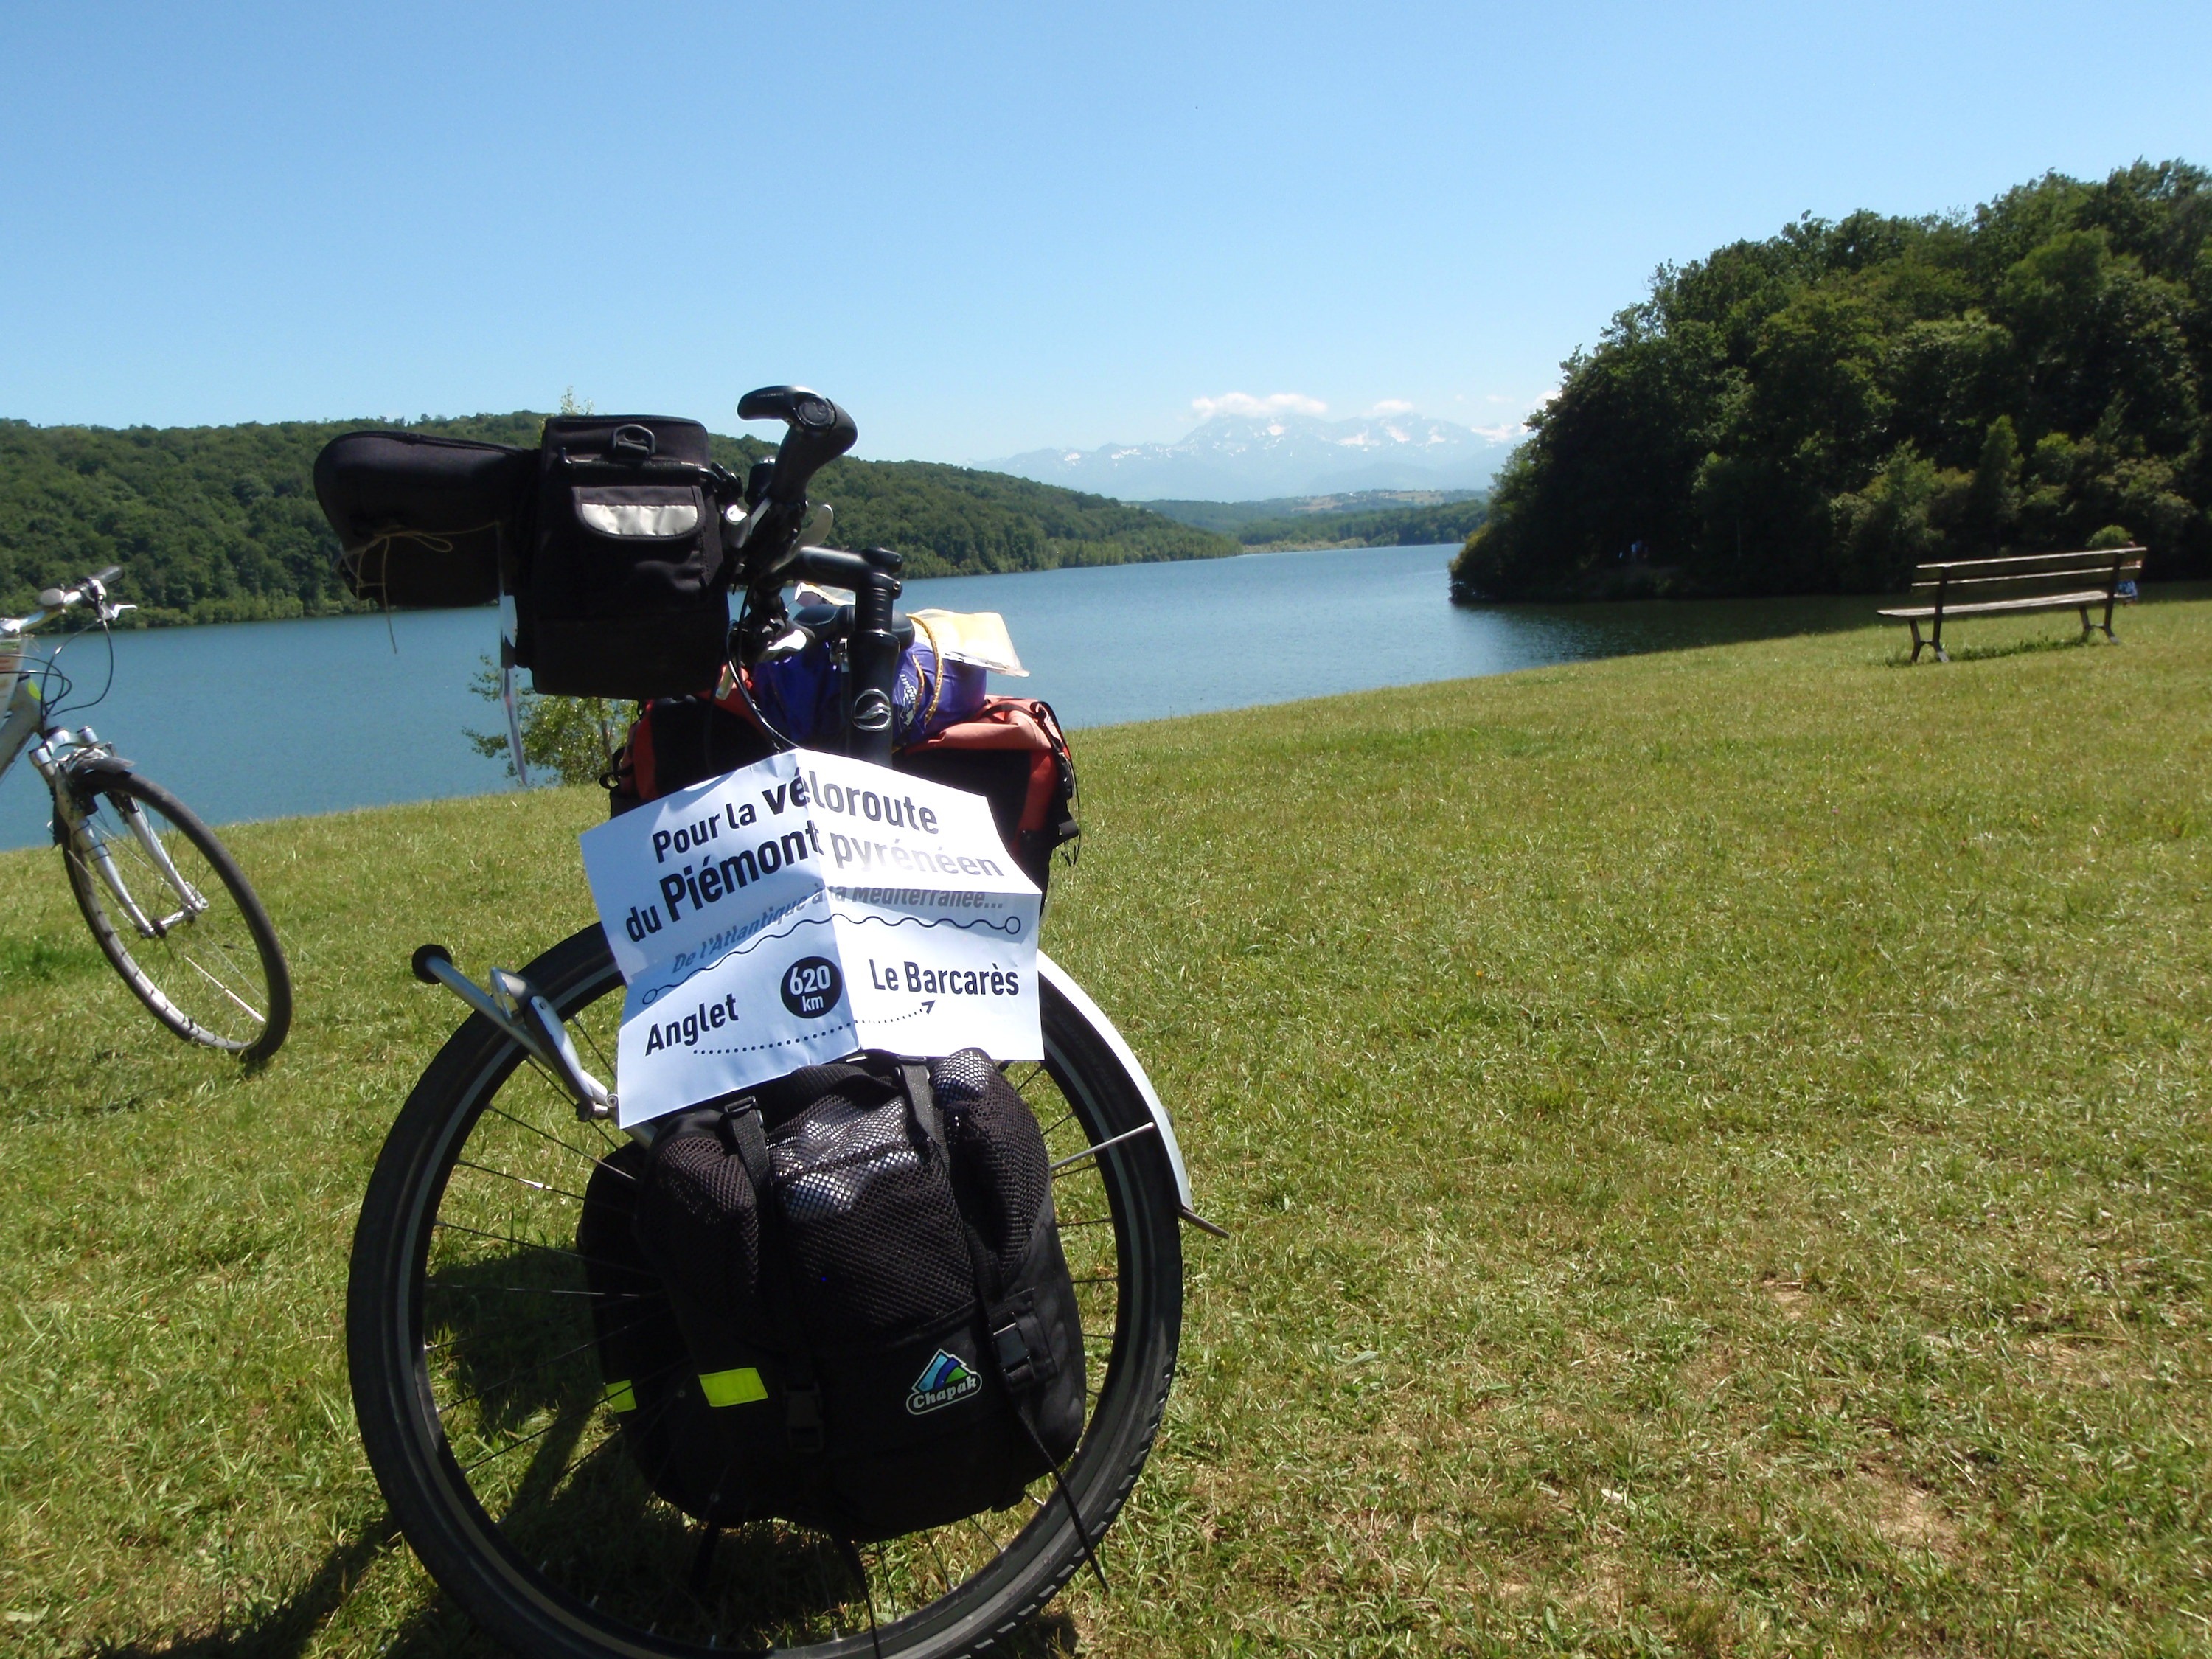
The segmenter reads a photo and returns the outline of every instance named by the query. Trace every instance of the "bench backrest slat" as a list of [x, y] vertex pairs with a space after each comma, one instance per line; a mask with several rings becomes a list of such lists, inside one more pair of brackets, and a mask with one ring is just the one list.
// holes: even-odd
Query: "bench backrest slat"
[[2060, 570], [1961, 577], [1953, 574], [1933, 580], [1917, 580], [1911, 586], [1916, 590], [1943, 588], [1952, 591], [1993, 585], [2099, 587], [2110, 580], [2126, 580], [2136, 579], [2143, 568], [2141, 560], [2124, 561], [2116, 568], [2109, 560], [2103, 564], [2085, 568], [2073, 568]]
[[1929, 584], [1947, 577], [1953, 580], [1995, 575], [2001, 573], [2018, 574], [2053, 574], [2068, 572], [2087, 574], [2110, 570], [2116, 558], [2139, 565], [2147, 550], [2138, 544], [2123, 548], [2008, 556], [1974, 560], [1942, 562], [1922, 564], [1915, 568], [1916, 582]]

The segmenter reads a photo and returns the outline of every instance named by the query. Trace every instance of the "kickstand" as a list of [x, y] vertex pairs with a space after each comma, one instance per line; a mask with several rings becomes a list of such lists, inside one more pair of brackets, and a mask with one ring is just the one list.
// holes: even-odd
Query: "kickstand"
[[854, 1541], [849, 1537], [840, 1535], [833, 1540], [837, 1551], [860, 1585], [868, 1616], [871, 1640], [876, 1659], [882, 1659], [882, 1650], [871, 1588], [865, 1565]]
[[515, 665], [513, 641], [502, 635], [501, 648], [501, 695], [505, 714], [512, 762], [520, 787], [528, 789], [530, 781], [524, 750], [514, 681]]
[[715, 1549], [722, 1529], [719, 1523], [709, 1522], [705, 1523], [690, 1574], [689, 1587], [693, 1595], [703, 1599], [708, 1586]]

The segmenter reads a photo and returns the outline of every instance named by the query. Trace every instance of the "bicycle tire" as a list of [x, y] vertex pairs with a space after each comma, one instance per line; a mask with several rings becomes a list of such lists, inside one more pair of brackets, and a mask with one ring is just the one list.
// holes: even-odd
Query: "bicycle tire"
[[[990, 1528], [971, 1522], [994, 1550], [956, 1581], [937, 1532], [927, 1536], [945, 1593], [920, 1599], [931, 1583], [917, 1534], [878, 1547], [866, 1607], [830, 1569], [824, 1541], [775, 1522], [733, 1530], [739, 1567], [775, 1577], [811, 1563], [817, 1601], [733, 1607], [727, 1582], [685, 1606], [681, 1578], [697, 1538], [619, 1454], [593, 1463], [615, 1438], [611, 1426], [579, 1455], [604, 1407], [580, 1258], [573, 1263], [574, 1215], [544, 1194], [580, 1194], [580, 1173], [620, 1139], [599, 1125], [580, 1125], [567, 1101], [489, 1021], [472, 1014], [430, 1064], [400, 1113], [374, 1168], [356, 1228], [349, 1286], [347, 1346], [356, 1413], [368, 1459], [402, 1532], [438, 1584], [491, 1636], [538, 1659], [607, 1659], [770, 1650], [839, 1659], [880, 1652], [908, 1659], [952, 1659], [992, 1648], [1045, 1606], [1085, 1560], [1069, 1513], [1045, 1480], [1030, 1489], [1026, 1522], [1002, 1545]], [[1176, 1186], [1139, 1089], [1103, 1036], [1048, 983], [1042, 988], [1047, 1062], [1020, 1080], [1035, 1104], [1041, 1075], [1067, 1104], [1054, 1150], [1140, 1133], [1076, 1162], [1097, 1176], [1058, 1208], [1074, 1273], [1112, 1261], [1110, 1348], [1085, 1360], [1097, 1382], [1081, 1444], [1063, 1474], [1094, 1543], [1119, 1511], [1148, 1456], [1173, 1376], [1182, 1291]], [[621, 983], [601, 930], [592, 926], [555, 946], [523, 970], [568, 1024], [588, 1064], [605, 1076]], [[476, 1474], [533, 1443], [527, 1466], [497, 1482]], [[478, 1389], [477, 1379], [549, 1351], [552, 1357]], [[904, 1613], [887, 1596], [896, 1583], [918, 1586]], [[1088, 1330], [1103, 1297], [1079, 1285]], [[486, 1425], [513, 1437], [495, 1445]]]
[[[55, 834], [74, 898], [102, 953], [137, 997], [168, 1030], [185, 1041], [234, 1054], [251, 1065], [265, 1061], [279, 1050], [289, 1030], [293, 1001], [289, 965], [265, 908], [228, 850], [204, 823], [169, 791], [136, 773], [112, 764], [72, 769], [56, 781]], [[149, 935], [127, 919], [119, 926], [109, 906], [114, 895], [97, 867], [96, 852], [103, 847], [142, 916], [152, 895], [163, 894], [158, 933]], [[123, 821], [109, 823], [104, 809], [115, 803], [128, 803], [167, 823], [150, 825], [170, 863], [170, 872], [157, 866]], [[169, 878], [174, 870], [207, 903], [195, 914]], [[237, 913], [228, 919], [205, 889], [211, 874]], [[140, 957], [155, 955], [153, 945], [167, 955], [168, 970], [159, 981]], [[206, 866], [196, 872], [177, 843], [179, 837]]]

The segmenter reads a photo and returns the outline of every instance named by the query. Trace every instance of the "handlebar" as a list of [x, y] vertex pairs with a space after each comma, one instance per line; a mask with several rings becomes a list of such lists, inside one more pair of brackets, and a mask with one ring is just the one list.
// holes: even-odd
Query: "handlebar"
[[851, 416], [829, 399], [804, 387], [786, 386], [760, 388], [744, 395], [737, 409], [743, 420], [781, 419], [788, 428], [778, 451], [766, 495], [767, 502], [787, 507], [804, 505], [807, 483], [822, 465], [850, 450], [857, 438], [857, 427]]
[[44, 588], [38, 596], [38, 608], [21, 618], [0, 618], [0, 635], [19, 635], [28, 632], [52, 616], [89, 599], [95, 605], [103, 626], [136, 606], [113, 604], [107, 598], [107, 587], [121, 573], [121, 567], [109, 567], [94, 574], [81, 578], [74, 586]]
[[851, 449], [858, 429], [849, 413], [808, 388], [783, 385], [757, 389], [740, 399], [737, 410], [743, 420], [781, 419], [788, 428], [772, 463], [757, 464], [744, 495], [752, 506], [738, 538], [744, 550], [749, 617], [737, 643], [746, 664], [785, 629], [785, 611], [775, 589], [795, 574], [854, 587], [855, 597], [843, 639], [848, 670], [844, 698], [848, 753], [888, 766], [894, 735], [893, 691], [900, 649], [895, 607], [902, 560], [895, 551], [874, 546], [858, 553], [800, 545], [807, 513], [806, 486], [819, 467]]

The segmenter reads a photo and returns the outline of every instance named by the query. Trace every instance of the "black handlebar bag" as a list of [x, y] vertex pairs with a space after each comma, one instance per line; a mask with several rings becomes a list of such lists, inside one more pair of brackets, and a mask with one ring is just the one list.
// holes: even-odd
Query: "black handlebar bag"
[[514, 663], [529, 668], [538, 693], [640, 700], [714, 690], [729, 651], [728, 580], [706, 428], [696, 422], [651, 416], [556, 416], [546, 422], [538, 470], [534, 522], [527, 557], [508, 574], [514, 605], [512, 640]]

